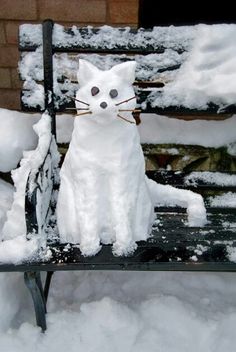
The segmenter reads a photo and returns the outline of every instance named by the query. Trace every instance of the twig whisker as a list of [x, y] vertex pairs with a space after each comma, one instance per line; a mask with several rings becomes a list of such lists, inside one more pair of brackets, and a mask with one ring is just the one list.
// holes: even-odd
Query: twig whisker
[[83, 112], [75, 115], [78, 116], [90, 114], [92, 114], [92, 111], [87, 111], [89, 112]]
[[130, 112], [139, 113], [142, 111], [138, 109], [120, 109], [117, 111], [122, 112]]
[[114, 105], [118, 106], [131, 100], [136, 98], [136, 96], [134, 96], [130, 98]]
[[85, 105], [89, 106], [90, 104], [87, 103], [83, 101], [77, 99], [73, 97], [66, 94], [64, 95], [71, 99], [75, 101], [77, 101]]
[[84, 111], [85, 110], [89, 110], [89, 108], [66, 108], [66, 110], [83, 110]]
[[123, 120], [132, 124], [135, 124], [137, 122], [131, 121], [125, 118], [119, 114], [116, 115]]

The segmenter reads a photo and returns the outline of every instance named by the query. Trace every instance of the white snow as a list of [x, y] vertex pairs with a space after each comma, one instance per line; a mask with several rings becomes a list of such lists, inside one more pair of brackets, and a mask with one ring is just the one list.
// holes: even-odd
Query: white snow
[[[25, 259], [30, 258], [37, 248], [36, 238], [31, 240], [32, 241], [27, 241], [25, 235], [20, 235], [12, 240], [1, 242], [2, 238], [2, 228], [6, 221], [7, 217], [7, 213], [11, 208], [13, 200], [14, 187], [1, 180], [0, 181], [0, 262], [5, 263], [16, 263], [21, 262], [23, 258]], [[16, 217], [14, 227], [16, 228], [20, 225], [18, 221], [22, 222], [16, 211], [15, 214]], [[21, 215], [22, 212], [21, 206], [18, 210]], [[1, 329], [2, 323], [0, 319], [0, 327]], [[0, 308], [2, 303], [0, 302]], [[1, 293], [1, 286], [0, 291]], [[8, 317], [5, 318], [8, 319]]]
[[[175, 119], [153, 114], [141, 114], [142, 123], [138, 127], [140, 135], [141, 143], [164, 143], [194, 145], [200, 145], [206, 147], [215, 147], [228, 146], [228, 153], [235, 155], [235, 143], [236, 115], [223, 121], [208, 121], [202, 120], [186, 121]], [[4, 109], [0, 109], [0, 122], [1, 126], [0, 135], [0, 171], [6, 172], [16, 168], [23, 155], [23, 150], [30, 150], [35, 148], [37, 144], [37, 136], [31, 126], [40, 119], [41, 114], [36, 114], [20, 113], [16, 111]], [[69, 114], [58, 114], [57, 119], [57, 139], [59, 143], [66, 143], [70, 142], [74, 123], [74, 116]], [[176, 153], [176, 149], [171, 149], [171, 153]], [[15, 126], [14, 130], [11, 125]]]
[[236, 86], [235, 82], [236, 72], [236, 61], [235, 57], [236, 51], [236, 47], [234, 39], [236, 34], [236, 25], [229, 25], [199, 25], [196, 34], [191, 50], [187, 59], [181, 67], [174, 81], [167, 84], [164, 88], [164, 94], [151, 100], [154, 106], [182, 105], [191, 108], [198, 108], [205, 109], [210, 101], [222, 106], [225, 105], [235, 104], [236, 98]]
[[[235, 299], [236, 283], [234, 273], [219, 273], [121, 272], [57, 272], [54, 276], [48, 303], [48, 331], [43, 335], [35, 325], [31, 298], [23, 284], [23, 275], [18, 273], [0, 273], [0, 332], [1, 352], [31, 351], [44, 352], [48, 351], [55, 352], [67, 350], [73, 352], [107, 351], [138, 352], [148, 351], [153, 352], [161, 351], [166, 352], [198, 352], [203, 350], [209, 352], [235, 352], [236, 340], [235, 328], [236, 320], [236, 303]], [[15, 167], [25, 146], [21, 144], [15, 147], [10, 144], [17, 139], [23, 144], [31, 134], [22, 129], [20, 120], [18, 128], [2, 129], [3, 123], [8, 123], [7, 118], [1, 125], [1, 146], [0, 165], [5, 171]], [[11, 187], [0, 181], [0, 225], [2, 226], [13, 197]], [[188, 123], [176, 126], [179, 134], [174, 141], [194, 141], [198, 136], [194, 133], [190, 138], [191, 127], [187, 128]], [[176, 130], [172, 126], [172, 131], [164, 124], [155, 125], [160, 138], [171, 140]], [[224, 145], [230, 142], [226, 133], [216, 137], [211, 137], [212, 130], [209, 126], [209, 143]], [[41, 26], [37, 25], [36, 33], [28, 24], [27, 35], [32, 34], [39, 41]], [[6, 131], [17, 134], [7, 140]], [[233, 250], [228, 255], [235, 261], [236, 254]], [[192, 127], [202, 123], [195, 120], [195, 124], [188, 124]], [[207, 133], [201, 143], [207, 144]], [[148, 141], [147, 129], [143, 140]], [[202, 132], [204, 134], [206, 125], [202, 125]], [[166, 120], [168, 118], [159, 118], [159, 122]], [[33, 146], [38, 144], [34, 138]], [[19, 138], [19, 133], [22, 133], [23, 138]], [[234, 122], [231, 127], [235, 131]], [[13, 167], [9, 164], [12, 160]], [[13, 125], [17, 126], [13, 119]], [[154, 138], [153, 132], [150, 137]], [[33, 147], [29, 144], [28, 149]]]
[[202, 196], [191, 191], [178, 189], [168, 185], [157, 184], [155, 181], [148, 179], [148, 184], [151, 195], [153, 202], [156, 206], [164, 205], [165, 206], [178, 206], [187, 208], [188, 220], [188, 224], [191, 226], [198, 226], [200, 227], [206, 225], [206, 211], [202, 197]]
[[[156, 143], [170, 143], [199, 144], [205, 146], [218, 146], [227, 145], [231, 147], [235, 139], [236, 116], [223, 121], [205, 121], [201, 120], [193, 121], [186, 121], [178, 120], [156, 115], [142, 115], [142, 123], [139, 127], [141, 142]], [[39, 119], [40, 114], [25, 114], [7, 110], [1, 108], [0, 115], [2, 128], [0, 133], [2, 137], [0, 141], [1, 146], [0, 165], [1, 170], [6, 171], [17, 166], [23, 154], [23, 150], [29, 148], [36, 147], [37, 137], [32, 128], [32, 124]], [[57, 134], [59, 142], [70, 142], [74, 119], [71, 115], [60, 115], [57, 119]], [[194, 183], [193, 177], [207, 180], [207, 182], [230, 184], [235, 184], [235, 176], [228, 176], [223, 178], [220, 173], [211, 174], [207, 173], [191, 173], [191, 180], [185, 180], [188, 182]], [[17, 226], [17, 230], [25, 228], [23, 217], [17, 215], [19, 206], [15, 201], [16, 212], [12, 212], [12, 219], [18, 218]], [[217, 202], [223, 206], [233, 203], [233, 194], [230, 201], [224, 197], [214, 199], [212, 202]], [[20, 207], [22, 209], [21, 214], [23, 214], [23, 202]], [[14, 229], [16, 222], [7, 222], [13, 224]], [[177, 152], [172, 147], [171, 152]], [[26, 233], [22, 229], [21, 234]], [[10, 142], [14, 139], [14, 143]], [[14, 125], [14, 130], [11, 126]], [[6, 228], [9, 225], [5, 224]], [[21, 198], [23, 197], [23, 192]]]
[[227, 248], [228, 256], [229, 260], [233, 262], [236, 262], [236, 248], [231, 246], [228, 246]]
[[41, 45], [42, 43], [42, 25], [40, 24], [36, 25], [28, 24], [24, 24], [19, 27], [19, 33], [20, 43], [21, 45], [28, 44], [34, 44]]
[[0, 242], [0, 263], [4, 263], [17, 264], [22, 262], [22, 260], [32, 260], [38, 249], [39, 244], [38, 246], [39, 239], [37, 236], [33, 237], [29, 240], [27, 240], [25, 234], [21, 235], [19, 235], [12, 239], [6, 240], [2, 242]]
[[32, 127], [38, 136], [38, 143], [37, 148], [31, 151], [24, 152], [19, 168], [12, 171], [12, 177], [14, 181], [15, 189], [12, 203], [6, 215], [6, 219], [0, 235], [0, 252], [0, 262], [12, 263], [16, 263], [20, 262], [24, 259], [32, 258], [42, 241], [41, 227], [39, 227], [38, 234], [33, 234], [30, 240], [26, 238], [25, 207], [25, 193], [27, 180], [30, 175], [29, 182], [30, 187], [28, 192], [32, 192], [31, 183], [34, 179], [34, 176], [43, 162], [51, 142], [51, 133], [50, 116], [45, 112], [37, 123]]
[[188, 185], [197, 185], [198, 181], [202, 181], [208, 184], [213, 184], [223, 186], [236, 186], [236, 175], [224, 174], [220, 172], [211, 172], [205, 171], [203, 172], [192, 172], [187, 176], [185, 178], [185, 184]]
[[[235, 274], [225, 273], [114, 272], [88, 272], [58, 272], [54, 275], [48, 303], [48, 312], [47, 316], [48, 328], [45, 334], [41, 334], [40, 328], [36, 327], [35, 320], [31, 298], [23, 283], [23, 273], [0, 273], [0, 331], [1, 351], [8, 352], [22, 351], [27, 352], [34, 350], [38, 352], [69, 350], [73, 352], [93, 351], [100, 352], [115, 350], [125, 352], [162, 351], [166, 352], [187, 351], [198, 352], [204, 350], [208, 352], [234, 352], [236, 343], [235, 329], [236, 319], [236, 308], [235, 295], [236, 289]], [[13, 198], [13, 187], [0, 180], [0, 224], [3, 223]], [[18, 237], [18, 252], [13, 254], [16, 258], [24, 250], [24, 256], [29, 254], [23, 242], [22, 238]], [[0, 255], [9, 255], [3, 246]], [[228, 254], [235, 258], [233, 252]]]
[[225, 194], [212, 197], [209, 198], [210, 205], [214, 207], [236, 207], [236, 193], [230, 192], [225, 193]]
[[[120, 112], [120, 102], [135, 95], [132, 84], [135, 78], [135, 61], [120, 64], [107, 71], [101, 70], [87, 61], [80, 60], [79, 72], [80, 82], [80, 88], [76, 96], [77, 109], [84, 109], [81, 101], [89, 104], [90, 116], [79, 116], [75, 121], [71, 142], [60, 171], [60, 185], [57, 204], [57, 222], [61, 242], [79, 244], [82, 255], [95, 255], [101, 248], [100, 243], [107, 244], [112, 242], [114, 255], [126, 255], [133, 252], [137, 246], [136, 241], [147, 239], [154, 217], [154, 207], [145, 177], [145, 163], [143, 153], [140, 147], [140, 139], [135, 122], [130, 112], [135, 108], [136, 101], [132, 99], [121, 106], [126, 112]], [[97, 94], [91, 94], [91, 87], [97, 87]], [[112, 91], [116, 91], [116, 97], [110, 96]], [[101, 102], [105, 102], [105, 110], [102, 106]]]
[[[198, 145], [206, 147], [217, 147], [235, 144], [236, 138], [235, 134], [236, 120], [236, 116], [234, 116], [225, 120], [216, 121], [210, 120], [196, 120], [188, 121], [152, 114], [141, 114], [142, 123], [138, 127], [141, 138], [141, 143], [168, 143], [175, 144]], [[231, 153], [234, 153], [231, 146]]]
[[[54, 24], [53, 43], [56, 45], [64, 47], [74, 45], [79, 45], [82, 47], [90, 45], [96, 47], [111, 48], [109, 49], [116, 48], [117, 44], [121, 46], [128, 47], [128, 41], [137, 47], [141, 46], [146, 47], [147, 42], [154, 47], [158, 48], [163, 45], [168, 48], [173, 47], [176, 49], [189, 47], [194, 36], [197, 27], [176, 27], [172, 26], [166, 27], [155, 27], [151, 32], [145, 32], [141, 28], [135, 36], [129, 27], [125, 27], [121, 32], [118, 28], [111, 27], [106, 25], [99, 27], [99, 32], [93, 33], [91, 26], [87, 26], [87, 33], [85, 37], [82, 36], [80, 30], [74, 25], [71, 32], [65, 31], [65, 29], [62, 25]], [[21, 44], [34, 44], [40, 46], [42, 43], [42, 25], [37, 25], [25, 24], [20, 26], [20, 32]]]
[[74, 116], [69, 114], [60, 114], [62, 115], [58, 115], [56, 120], [57, 132], [57, 141], [60, 143], [66, 143], [70, 142], [74, 125]]
[[[149, 32], [139, 30], [137, 36], [127, 27], [121, 32], [116, 28], [105, 26], [101, 27], [99, 33], [92, 33], [91, 27], [87, 27], [87, 35], [83, 38], [78, 28], [74, 26], [71, 32], [65, 31], [63, 26], [55, 24], [53, 38], [55, 45], [63, 46], [77, 45], [81, 47], [88, 45], [95, 47], [101, 46], [112, 49], [119, 45], [126, 47], [129, 40], [134, 46], [141, 47], [148, 43], [155, 48], [163, 46], [167, 48], [165, 52], [157, 55], [135, 55], [127, 60], [134, 59], [138, 62], [136, 78], [146, 80], [161, 80], [166, 83], [164, 88], [153, 89], [148, 99], [153, 106], [165, 107], [171, 105], [177, 106], [181, 105], [190, 108], [206, 109], [210, 101], [222, 107], [235, 103], [236, 99], [236, 46], [235, 42], [236, 30], [236, 24], [202, 25], [186, 27], [157, 27]], [[54, 58], [54, 80], [55, 94], [62, 100], [66, 100], [63, 96], [62, 89], [66, 88], [72, 96], [78, 85], [71, 83], [74, 73], [78, 68], [78, 58], [85, 58], [99, 67], [107, 69], [124, 59], [124, 55], [113, 56], [83, 55], [77, 55], [72, 59], [66, 54], [60, 55], [56, 54]], [[34, 80], [42, 80], [42, 48], [39, 46], [35, 53], [25, 53], [19, 68], [22, 76], [26, 80], [24, 88], [30, 88], [30, 93], [26, 91], [23, 99], [25, 103], [31, 106], [40, 105], [43, 110], [43, 95], [42, 86]], [[41, 29], [40, 25], [35, 25], [35, 29], [30, 25], [21, 25], [22, 43], [32, 42], [41, 45], [40, 33]], [[57, 79], [63, 76], [68, 78], [63, 84], [58, 83]], [[179, 69], [168, 71], [166, 67], [173, 67], [182, 64]], [[184, 53], [175, 51], [184, 49]]]
[[208, 352], [234, 351], [236, 340], [234, 328], [236, 321], [235, 285], [234, 274], [220, 273], [191, 273], [131, 272], [57, 272], [54, 276], [49, 298], [47, 319], [48, 329], [45, 334], [41, 334], [40, 329], [35, 326], [32, 304], [26, 290], [23, 286], [23, 275], [14, 273], [0, 274], [0, 293], [1, 297], [0, 306], [1, 313], [0, 338], [2, 352], [14, 352], [19, 350], [23, 352], [30, 352], [34, 349], [38, 352], [69, 350], [73, 352], [104, 351], [142, 352], [147, 350], [151, 352], [162, 351], [168, 352], [185, 351], [198, 352], [204, 350]]
[[36, 122], [39, 117], [39, 114], [23, 114], [16, 111], [8, 110], [0, 108], [0, 171], [5, 172], [9, 171], [16, 167], [23, 155], [23, 150], [31, 150], [36, 146], [37, 142], [37, 136], [32, 129], [32, 125]]
[[4, 222], [5, 224], [6, 218], [6, 211], [10, 209], [12, 203], [13, 197], [13, 192], [14, 188], [8, 183], [0, 179], [0, 195], [1, 193], [0, 200], [0, 233], [1, 233]]
[[[11, 170], [16, 168], [23, 156], [23, 151], [31, 150], [36, 148], [38, 141], [38, 137], [32, 126], [41, 118], [41, 114], [37, 113], [32, 114], [19, 112], [0, 108], [0, 127], [1, 125], [0, 134], [0, 171], [5, 172], [11, 171]], [[73, 128], [74, 120], [73, 116], [71, 115], [62, 114], [57, 120], [57, 140], [61, 143], [65, 143], [70, 141]]]
[[[143, 152], [140, 146], [140, 137], [131, 112], [135, 107], [136, 103], [132, 84], [135, 78], [136, 61], [130, 61], [113, 66], [110, 70], [101, 70], [86, 60], [80, 60], [78, 75], [80, 84], [80, 88], [76, 95], [76, 108], [84, 110], [84, 101], [89, 107], [89, 111], [76, 118], [71, 142], [60, 171], [61, 182], [58, 195], [57, 208], [57, 224], [61, 242], [79, 244], [82, 254], [87, 256], [94, 255], [101, 249], [101, 244], [112, 244], [113, 255], [126, 255], [133, 252], [137, 246], [136, 241], [147, 240], [154, 220], [154, 204], [162, 202], [187, 207], [188, 221], [191, 226], [203, 226], [206, 222], [206, 212], [202, 196], [186, 190], [178, 190], [171, 186], [165, 186], [159, 185], [145, 177], [145, 162]], [[96, 88], [96, 94], [91, 94], [91, 87]], [[176, 148], [172, 148], [169, 153], [176, 154]], [[115, 97], [110, 96], [112, 91], [116, 92]], [[89, 112], [90, 116], [85, 116]], [[105, 108], [101, 105], [105, 104]]]

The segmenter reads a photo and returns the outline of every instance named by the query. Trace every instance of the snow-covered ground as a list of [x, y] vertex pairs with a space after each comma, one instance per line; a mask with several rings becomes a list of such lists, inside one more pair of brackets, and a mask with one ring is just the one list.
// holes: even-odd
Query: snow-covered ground
[[197, 352], [204, 351], [208, 352], [235, 351], [236, 337], [234, 329], [236, 322], [236, 303], [235, 299], [236, 285], [235, 274], [221, 273], [192, 273], [142, 272], [57, 272], [53, 278], [48, 305], [48, 312], [47, 317], [48, 329], [45, 334], [41, 334], [40, 330], [35, 324], [31, 299], [23, 284], [23, 275], [18, 273], [0, 273], [0, 337], [1, 351], [8, 352], [20, 351], [25, 352], [55, 352], [67, 350], [74, 352], [108, 352], [112, 351], [123, 352], [178, 352]]
[[[18, 273], [0, 273], [0, 352], [7, 352], [47, 352], [69, 351], [104, 352], [108, 351], [137, 352], [188, 352], [216, 352], [220, 351], [233, 352], [236, 347], [236, 335], [234, 329], [236, 322], [236, 302], [235, 298], [236, 286], [235, 274], [223, 273], [183, 273], [153, 272], [57, 272], [53, 278], [48, 304], [48, 329], [45, 334], [41, 334], [40, 328], [36, 327], [31, 297], [23, 283], [23, 275]], [[25, 115], [0, 109], [0, 118], [5, 119], [14, 115], [20, 122], [14, 130], [15, 135], [9, 135], [13, 130], [9, 125], [0, 129], [0, 159], [2, 169], [11, 169], [9, 155], [15, 157], [14, 161], [16, 165], [23, 149], [31, 149], [32, 145], [26, 145], [29, 135], [33, 132], [31, 119], [27, 130], [21, 127], [20, 120], [25, 119]], [[160, 136], [171, 140], [174, 126], [168, 130], [168, 123], [175, 123], [175, 129], [184, 141], [194, 122], [174, 122], [161, 117], [149, 123], [154, 123]], [[0, 180], [0, 232], [6, 217], [6, 212], [10, 207], [13, 197], [13, 187]], [[71, 124], [64, 123], [66, 118], [59, 123], [60, 138], [69, 139]], [[225, 145], [233, 141], [225, 131], [221, 136], [208, 139]], [[195, 122], [195, 131], [201, 131], [201, 124], [204, 123], [204, 132], [207, 127], [212, 132], [212, 126], [217, 122]], [[223, 125], [235, 131], [235, 117]], [[141, 136], [147, 132], [143, 123]], [[32, 139], [33, 147], [37, 142]], [[10, 139], [15, 143], [7, 143]], [[223, 130], [219, 127], [218, 134]], [[64, 125], [68, 127], [65, 133]], [[146, 135], [145, 139], [151, 137]]]

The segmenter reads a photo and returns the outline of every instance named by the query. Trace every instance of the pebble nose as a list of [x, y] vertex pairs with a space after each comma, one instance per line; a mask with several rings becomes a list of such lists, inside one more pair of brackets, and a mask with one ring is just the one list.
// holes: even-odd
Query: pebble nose
[[100, 105], [101, 108], [105, 109], [107, 107], [107, 103], [106, 102], [102, 102]]

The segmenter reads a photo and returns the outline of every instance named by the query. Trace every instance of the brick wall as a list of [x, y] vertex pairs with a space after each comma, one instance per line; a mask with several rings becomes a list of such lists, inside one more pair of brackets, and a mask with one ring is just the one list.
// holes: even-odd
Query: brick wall
[[51, 18], [58, 23], [68, 26], [72, 24], [83, 25], [90, 25], [99, 26], [104, 24], [108, 24], [118, 26], [128, 26], [136, 27], [138, 20], [138, 0], [0, 0], [0, 107], [19, 110], [20, 108], [20, 91], [21, 83], [18, 78], [17, 65], [19, 58], [17, 39], [19, 25], [23, 23], [39, 23], [46, 18]]

